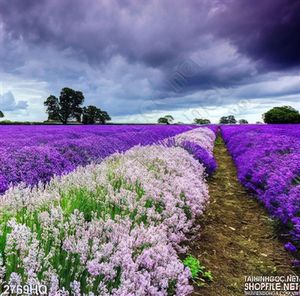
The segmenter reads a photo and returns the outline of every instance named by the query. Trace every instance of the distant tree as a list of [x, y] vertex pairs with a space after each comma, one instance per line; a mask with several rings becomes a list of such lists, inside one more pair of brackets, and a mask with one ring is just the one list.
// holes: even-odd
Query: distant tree
[[297, 110], [290, 106], [283, 106], [281, 107], [275, 107], [263, 114], [263, 119], [265, 123], [272, 124], [296, 123], [300, 123], [300, 114]]
[[59, 110], [60, 110], [58, 98], [52, 95], [48, 97], [44, 103], [45, 106], [47, 106], [47, 110], [46, 111], [48, 114], [48, 120], [60, 121], [60, 119]]
[[73, 117], [74, 118], [79, 119], [82, 112], [82, 110], [81, 105], [82, 105], [84, 101], [84, 97], [82, 93], [83, 92], [72, 90], [74, 89], [67, 88], [63, 88], [61, 92], [59, 100], [60, 110], [60, 116], [63, 123], [66, 124], [69, 119]]
[[84, 107], [82, 113], [82, 123], [85, 124], [92, 124], [96, 123], [96, 122], [99, 117], [100, 108], [99, 110], [96, 106], [86, 106], [88, 107]]
[[0, 112], [0, 118], [3, 118], [4, 116], [3, 112], [1, 110]]
[[105, 124], [106, 122], [111, 120], [111, 118], [107, 112], [106, 111], [102, 111], [101, 109], [99, 120], [102, 124]]
[[220, 122], [220, 124], [236, 124], [237, 122], [237, 121], [233, 115], [228, 115], [230, 116], [225, 116], [221, 117]]
[[111, 119], [107, 112], [105, 111], [103, 111], [95, 106], [89, 106], [83, 108], [82, 117], [82, 123], [85, 124], [94, 124], [97, 122], [104, 124]]
[[173, 116], [171, 115], [165, 115], [164, 117], [168, 120], [169, 124], [171, 124], [174, 120]]
[[173, 116], [171, 115], [167, 115], [158, 119], [158, 123], [165, 124], [171, 124], [174, 120]]
[[58, 98], [52, 95], [48, 97], [44, 103], [45, 106], [47, 107], [48, 119], [53, 120], [60, 120], [63, 124], [67, 124], [68, 120], [71, 118], [76, 118], [77, 121], [80, 121], [82, 112], [81, 104], [82, 105], [84, 101], [84, 97], [82, 92], [78, 91], [68, 88], [63, 88], [60, 94], [60, 97]]
[[241, 119], [237, 122], [240, 124], [248, 124], [248, 121], [244, 119]]
[[211, 123], [209, 119], [207, 119], [195, 118], [194, 121], [195, 124], [210, 124]]
[[169, 122], [167, 118], [163, 117], [162, 117], [158, 119], [158, 123], [163, 124], [169, 124]]

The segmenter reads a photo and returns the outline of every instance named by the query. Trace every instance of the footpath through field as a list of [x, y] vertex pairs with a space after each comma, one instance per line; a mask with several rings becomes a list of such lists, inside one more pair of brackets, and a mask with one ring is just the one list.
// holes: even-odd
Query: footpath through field
[[199, 234], [192, 243], [192, 254], [200, 260], [202, 264], [212, 271], [214, 281], [206, 286], [201, 288], [195, 287], [195, 291], [193, 295], [212, 296], [237, 296], [244, 295], [244, 276], [257, 275], [279, 275], [296, 274], [291, 265], [292, 259], [284, 249], [283, 245], [276, 236], [275, 222], [270, 219], [267, 213], [257, 201], [249, 196], [242, 186], [238, 181], [234, 164], [229, 154], [221, 137], [218, 136], [214, 152], [218, 165], [218, 169], [216, 173], [209, 182], [210, 197], [211, 202], [203, 216], [199, 222], [202, 228]]

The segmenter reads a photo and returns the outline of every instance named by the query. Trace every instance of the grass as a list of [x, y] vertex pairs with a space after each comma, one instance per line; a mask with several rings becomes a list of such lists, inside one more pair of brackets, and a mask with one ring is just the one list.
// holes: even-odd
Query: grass
[[205, 283], [213, 281], [213, 277], [211, 271], [207, 271], [205, 266], [201, 264], [199, 260], [193, 256], [189, 255], [184, 259], [183, 264], [187, 267], [188, 267], [191, 273], [193, 281], [196, 285], [201, 287], [201, 286], [205, 285]]
[[[136, 209], [130, 210], [125, 195], [124, 199], [116, 203], [109, 199], [108, 189], [103, 186], [99, 185], [94, 191], [87, 188], [79, 188], [75, 187], [60, 191], [60, 197], [58, 200], [33, 211], [23, 208], [15, 213], [6, 211], [1, 211], [0, 240], [0, 249], [6, 269], [6, 280], [8, 280], [12, 272], [17, 272], [25, 279], [25, 273], [23, 269], [18, 267], [22, 265], [19, 257], [18, 250], [15, 250], [13, 245], [8, 255], [6, 247], [7, 237], [12, 230], [8, 224], [9, 220], [13, 219], [18, 223], [25, 225], [37, 236], [32, 238], [32, 240], [37, 239], [45, 258], [44, 264], [46, 268], [49, 263], [56, 270], [62, 285], [69, 290], [71, 282], [75, 279], [75, 275], [81, 273], [80, 282], [84, 292], [88, 293], [90, 291], [97, 293], [96, 287], [103, 279], [101, 275], [97, 277], [92, 287], [87, 282], [88, 273], [85, 268], [82, 268], [79, 255], [66, 252], [61, 245], [56, 244], [57, 239], [54, 234], [44, 229], [41, 220], [41, 214], [51, 216], [51, 211], [55, 208], [61, 208], [62, 220], [57, 223], [68, 223], [73, 215], [76, 211], [82, 213], [85, 221], [89, 222], [95, 219], [105, 220], [110, 219], [115, 220], [117, 217], [122, 219], [128, 217], [132, 222], [132, 228], [142, 223], [148, 225], [148, 219], [146, 215], [138, 212]], [[145, 196], [145, 191], [139, 182], [131, 183], [121, 177], [117, 176], [113, 173], [109, 173], [108, 178], [110, 184], [115, 192], [120, 193], [123, 188], [135, 193], [137, 202]], [[148, 198], [145, 202], [145, 208], [154, 208], [158, 213], [162, 213], [165, 207], [162, 202]], [[70, 228], [66, 229], [61, 225], [57, 225], [59, 241], [63, 242], [66, 237], [75, 234], [75, 229]], [[116, 270], [116, 277], [108, 283], [107, 289], [110, 291], [120, 285], [121, 270]], [[144, 245], [135, 250], [136, 257], [145, 249], [151, 247], [150, 245]], [[38, 276], [40, 280], [45, 269], [43, 267]], [[117, 166], [118, 162], [113, 164]]]

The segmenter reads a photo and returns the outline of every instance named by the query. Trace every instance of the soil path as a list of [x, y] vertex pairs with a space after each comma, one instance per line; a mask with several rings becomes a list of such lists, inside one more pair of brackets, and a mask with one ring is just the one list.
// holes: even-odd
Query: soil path
[[251, 198], [238, 181], [234, 164], [220, 135], [217, 139], [214, 153], [218, 164], [218, 169], [214, 176], [209, 181], [209, 187], [211, 202], [203, 216], [199, 221], [202, 228], [198, 236], [193, 240], [192, 247], [192, 254], [200, 260], [207, 269], [211, 270], [214, 278], [213, 282], [201, 288], [196, 287], [193, 295], [212, 296], [237, 296], [244, 295], [244, 276], [257, 275], [279, 275], [296, 274], [291, 265], [292, 258], [284, 249], [282, 242], [279, 241], [276, 235], [276, 228], [274, 222], [260, 204], [255, 199]]

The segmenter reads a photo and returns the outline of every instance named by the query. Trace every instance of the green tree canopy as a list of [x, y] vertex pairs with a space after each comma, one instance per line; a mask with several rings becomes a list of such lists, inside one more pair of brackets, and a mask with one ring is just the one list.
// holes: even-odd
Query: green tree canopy
[[169, 122], [167, 118], [163, 117], [162, 117], [158, 119], [158, 123], [161, 124], [169, 124]]
[[158, 123], [165, 124], [171, 124], [174, 120], [173, 116], [171, 115], [165, 115], [165, 116], [158, 119]]
[[0, 112], [0, 118], [3, 118], [4, 116], [4, 114], [1, 110]]
[[210, 124], [211, 123], [209, 119], [195, 118], [194, 121], [195, 124]]
[[82, 92], [78, 91], [68, 88], [63, 88], [60, 94], [60, 97], [58, 98], [52, 95], [47, 98], [44, 104], [47, 108], [46, 112], [48, 113], [48, 120], [60, 120], [64, 124], [66, 124], [70, 118], [76, 118], [77, 121], [80, 121], [82, 112], [82, 105], [84, 101], [84, 97]]
[[48, 114], [48, 120], [51, 120], [60, 121], [60, 116], [59, 112], [60, 108], [58, 98], [52, 95], [48, 97], [44, 103], [45, 106], [47, 106], [47, 110], [46, 111]]
[[300, 123], [300, 114], [297, 110], [290, 106], [283, 106], [281, 107], [275, 107], [263, 114], [263, 119], [265, 123], [272, 124], [296, 123]]
[[100, 122], [103, 124], [107, 123], [106, 122], [111, 120], [111, 118], [107, 112], [106, 111], [102, 111], [101, 109], [101, 114], [99, 118]]
[[104, 124], [111, 119], [107, 112], [106, 111], [102, 111], [101, 109], [91, 105], [92, 106], [85, 107], [83, 108], [82, 117], [82, 123], [87, 124], [94, 124], [97, 122]]
[[220, 124], [236, 124], [237, 122], [237, 121], [234, 116], [235, 115], [228, 115], [230, 116], [225, 116], [221, 117], [220, 122]]
[[240, 124], [248, 124], [248, 121], [244, 119], [241, 119], [237, 122]]

